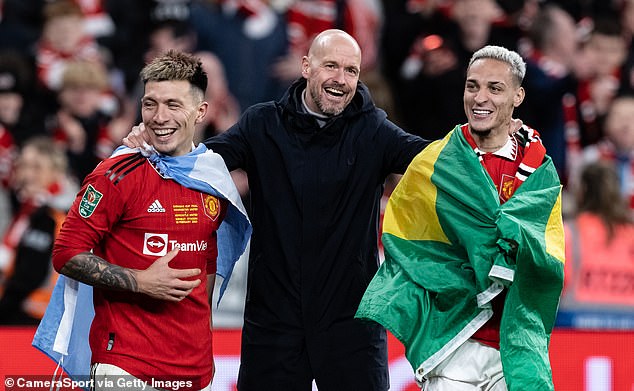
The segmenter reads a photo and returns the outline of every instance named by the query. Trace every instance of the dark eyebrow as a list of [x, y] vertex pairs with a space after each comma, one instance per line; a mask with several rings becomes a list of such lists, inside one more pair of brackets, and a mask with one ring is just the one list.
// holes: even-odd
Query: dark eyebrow
[[492, 86], [496, 86], [500, 85], [502, 86], [506, 86], [506, 84], [502, 81], [492, 81], [488, 83], [488, 84]]

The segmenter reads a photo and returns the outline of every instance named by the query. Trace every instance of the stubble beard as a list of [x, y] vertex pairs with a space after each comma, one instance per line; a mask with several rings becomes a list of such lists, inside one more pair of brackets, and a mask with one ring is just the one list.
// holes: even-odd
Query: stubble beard
[[473, 134], [481, 138], [484, 138], [490, 136], [492, 129], [478, 130], [477, 130], [473, 128], [470, 129]]
[[332, 117], [336, 116], [342, 113], [345, 108], [345, 105], [341, 106], [330, 106], [328, 107], [324, 105], [321, 96], [318, 91], [311, 90], [311, 96], [316, 105], [319, 109], [322, 114]]

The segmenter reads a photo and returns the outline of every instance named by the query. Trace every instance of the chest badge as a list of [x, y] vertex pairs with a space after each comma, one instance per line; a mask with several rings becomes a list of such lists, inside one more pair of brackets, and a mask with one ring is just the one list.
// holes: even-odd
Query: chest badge
[[505, 174], [504, 173], [502, 180], [500, 191], [500, 198], [506, 201], [511, 197], [514, 191], [514, 177], [509, 176]]
[[219, 201], [216, 197], [209, 195], [203, 195], [203, 202], [205, 214], [211, 218], [211, 220], [216, 221], [220, 212], [220, 205]]
[[91, 216], [102, 198], [103, 194], [96, 190], [92, 185], [88, 185], [87, 189], [83, 195], [78, 208], [79, 213], [82, 217], [87, 218]]

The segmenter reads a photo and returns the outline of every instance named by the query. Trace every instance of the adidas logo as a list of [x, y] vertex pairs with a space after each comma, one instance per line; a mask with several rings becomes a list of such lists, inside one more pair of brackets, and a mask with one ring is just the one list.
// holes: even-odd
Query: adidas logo
[[159, 213], [159, 212], [163, 213], [166, 211], [158, 200], [156, 200], [148, 207], [147, 212], [154, 213]]

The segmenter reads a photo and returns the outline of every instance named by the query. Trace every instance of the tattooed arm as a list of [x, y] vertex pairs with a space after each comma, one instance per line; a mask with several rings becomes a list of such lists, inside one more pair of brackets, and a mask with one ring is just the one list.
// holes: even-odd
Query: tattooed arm
[[89, 252], [83, 252], [70, 259], [62, 268], [61, 273], [76, 280], [80, 281], [86, 284], [102, 288], [116, 290], [125, 290], [134, 292], [138, 292], [138, 285], [133, 270], [114, 265], [95, 255]]
[[111, 263], [89, 252], [83, 252], [74, 256], [59, 270], [63, 274], [86, 284], [105, 289], [142, 293], [157, 299], [172, 301], [179, 301], [186, 297], [191, 291], [201, 283], [201, 279], [191, 280], [186, 280], [182, 278], [194, 277], [201, 273], [201, 269], [172, 269], [168, 264], [177, 254], [179, 250], [173, 250], [164, 256], [156, 260], [151, 266], [144, 270], [125, 268]]

